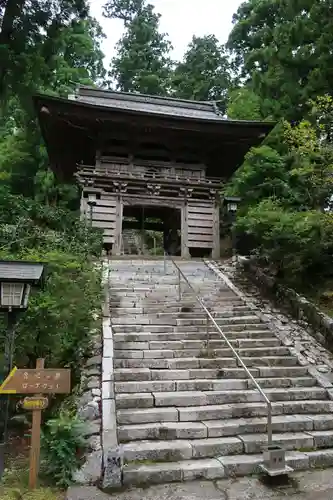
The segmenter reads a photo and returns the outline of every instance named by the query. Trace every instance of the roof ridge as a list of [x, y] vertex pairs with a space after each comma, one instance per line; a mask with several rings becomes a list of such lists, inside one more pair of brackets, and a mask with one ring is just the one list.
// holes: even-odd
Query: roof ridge
[[124, 92], [106, 89], [92, 87], [80, 84], [77, 90], [76, 98], [80, 101], [80, 97], [102, 97], [108, 99], [117, 99], [127, 101], [154, 103], [162, 102], [164, 106], [174, 106], [186, 108], [210, 110], [214, 114], [216, 104], [212, 101], [200, 101], [176, 98], [171, 96], [161, 96], [145, 94], [137, 92]]

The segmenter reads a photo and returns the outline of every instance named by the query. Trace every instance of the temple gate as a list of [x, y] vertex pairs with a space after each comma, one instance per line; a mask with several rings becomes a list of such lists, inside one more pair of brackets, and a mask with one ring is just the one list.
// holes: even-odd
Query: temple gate
[[103, 230], [104, 245], [114, 255], [120, 255], [124, 250], [126, 230], [135, 230], [142, 233], [141, 250], [145, 254], [143, 231], [155, 231], [163, 233], [163, 248], [172, 254], [178, 254], [184, 257], [210, 255], [214, 258], [220, 257], [220, 217], [221, 195], [224, 184], [243, 161], [244, 156], [251, 146], [258, 145], [274, 125], [269, 123], [237, 121], [229, 120], [222, 116], [215, 103], [191, 101], [101, 90], [80, 86], [76, 94], [64, 99], [41, 95], [35, 96], [35, 104], [53, 170], [64, 180], [71, 180], [75, 176], [82, 189], [81, 214], [92, 226]]

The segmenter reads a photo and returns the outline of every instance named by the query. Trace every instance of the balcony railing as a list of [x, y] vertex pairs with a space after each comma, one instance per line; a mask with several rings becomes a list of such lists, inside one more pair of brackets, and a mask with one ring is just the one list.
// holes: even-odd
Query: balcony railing
[[117, 165], [113, 164], [112, 167], [107, 165], [93, 166], [82, 165], [78, 166], [77, 176], [82, 178], [89, 177], [108, 178], [112, 180], [118, 179], [121, 180], [134, 180], [150, 182], [171, 182], [201, 185], [205, 187], [221, 187], [224, 183], [223, 179], [215, 177], [196, 176], [192, 172], [186, 173], [178, 173], [163, 171], [159, 172], [154, 169], [147, 167], [130, 168], [124, 169], [124, 165], [121, 164]]

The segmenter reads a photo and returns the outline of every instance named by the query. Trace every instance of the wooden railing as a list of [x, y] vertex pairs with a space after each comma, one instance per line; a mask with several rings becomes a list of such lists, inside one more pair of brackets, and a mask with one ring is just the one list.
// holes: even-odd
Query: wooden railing
[[[147, 168], [140, 170], [136, 170], [134, 166], [133, 169], [123, 169], [123, 165], [119, 165], [119, 169], [115, 168], [110, 169], [106, 166], [95, 166], [79, 165], [77, 173], [78, 177], [107, 177], [113, 180], [119, 179], [128, 180], [130, 179], [137, 180], [165, 182], [180, 182], [206, 186], [219, 187], [223, 185], [224, 183], [223, 179], [215, 177], [197, 177], [190, 174], [181, 174], [170, 172], [158, 172], [154, 169]], [[113, 165], [113, 167], [117, 167], [117, 165]]]

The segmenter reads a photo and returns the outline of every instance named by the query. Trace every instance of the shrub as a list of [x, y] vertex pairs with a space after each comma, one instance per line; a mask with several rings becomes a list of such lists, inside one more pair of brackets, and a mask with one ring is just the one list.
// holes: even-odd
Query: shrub
[[42, 450], [43, 470], [52, 480], [58, 487], [66, 487], [71, 483], [73, 474], [77, 469], [81, 462], [82, 453], [86, 447], [86, 442], [84, 438], [85, 424], [77, 417], [67, 412], [61, 412], [58, 418], [51, 419], [46, 423], [44, 431], [42, 435]]
[[274, 269], [277, 277], [290, 285], [300, 288], [314, 284], [319, 280], [323, 281], [333, 275], [333, 214], [316, 211], [296, 212], [283, 209], [279, 203], [271, 200], [265, 200], [255, 207], [251, 208], [245, 216], [239, 218], [235, 226], [235, 230], [240, 240], [244, 235], [252, 239], [252, 246], [251, 253], [257, 255], [260, 261]]

